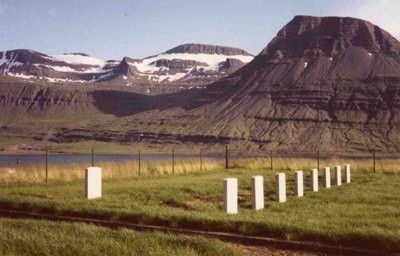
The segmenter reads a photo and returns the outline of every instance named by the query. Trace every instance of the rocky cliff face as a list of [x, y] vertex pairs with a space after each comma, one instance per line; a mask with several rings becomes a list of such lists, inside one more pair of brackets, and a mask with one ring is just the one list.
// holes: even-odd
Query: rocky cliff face
[[129, 116], [134, 116], [139, 113], [169, 108], [182, 102], [193, 95], [194, 91], [186, 91], [169, 94], [148, 96], [136, 93], [125, 87], [117, 90], [108, 87], [98, 86], [86, 86], [78, 85], [62, 86], [45, 83], [36, 83], [22, 82], [18, 79], [5, 77], [0, 77], [0, 139], [9, 141], [17, 144], [22, 141], [24, 145], [37, 141], [38, 147], [43, 148], [47, 142], [71, 142], [85, 140], [113, 141], [120, 142], [126, 139], [126, 126], [121, 125], [120, 121]]

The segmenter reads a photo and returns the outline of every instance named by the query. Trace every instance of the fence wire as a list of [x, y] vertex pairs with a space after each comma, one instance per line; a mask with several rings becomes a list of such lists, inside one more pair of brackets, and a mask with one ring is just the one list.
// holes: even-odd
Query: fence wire
[[[139, 149], [135, 150], [115, 153], [103, 153], [104, 151], [96, 150], [67, 153], [56, 152], [50, 150], [32, 153], [26, 152], [21, 153], [1, 152], [0, 157], [0, 174], [6, 172], [11, 173], [22, 169], [45, 173], [44, 180], [51, 178], [50, 172], [57, 170], [61, 173], [70, 169], [83, 169], [90, 166], [103, 166], [113, 172], [118, 173], [129, 172], [129, 175], [178, 173], [196, 171], [205, 171], [215, 169], [229, 169], [233, 168], [283, 170], [304, 170], [316, 168], [331, 167], [338, 165], [348, 164], [352, 165], [352, 170], [368, 172], [400, 172], [400, 152], [356, 152], [334, 151], [300, 151], [278, 150], [237, 150], [226, 147], [220, 150], [197, 149], [189, 151], [178, 150], [174, 149], [158, 151], [144, 150]], [[58, 176], [69, 176], [64, 173]]]

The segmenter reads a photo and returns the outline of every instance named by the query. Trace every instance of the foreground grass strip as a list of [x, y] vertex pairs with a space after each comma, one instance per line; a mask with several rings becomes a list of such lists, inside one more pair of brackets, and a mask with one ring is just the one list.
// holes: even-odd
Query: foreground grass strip
[[399, 255], [381, 251], [354, 247], [339, 246], [340, 247], [309, 241], [290, 241], [283, 239], [260, 236], [253, 236], [222, 232], [205, 231], [189, 229], [175, 228], [160, 226], [137, 224], [121, 221], [106, 220], [59, 215], [47, 214], [13, 210], [5, 210], [0, 207], [0, 216], [4, 218], [19, 219], [36, 219], [50, 221], [56, 221], [93, 224], [110, 228], [126, 228], [138, 231], [153, 232], [161, 232], [169, 234], [190, 235], [207, 237], [227, 242], [232, 242], [236, 244], [259, 246], [268, 251], [268, 247], [280, 248], [286, 250], [304, 251], [343, 255], [378, 256], [386, 256]]
[[[330, 189], [322, 189], [317, 193], [312, 193], [309, 189], [309, 173], [305, 177], [305, 198], [297, 198], [293, 197], [293, 172], [287, 172], [288, 186], [288, 203], [280, 204], [274, 201], [274, 172], [263, 170], [222, 170], [213, 172], [160, 176], [147, 176], [125, 179], [109, 179], [104, 182], [103, 199], [88, 202], [84, 197], [82, 181], [54, 182], [47, 184], [0, 184], [0, 204], [15, 209], [21, 209], [39, 212], [128, 221], [138, 223], [216, 231], [223, 231], [254, 235], [274, 236], [290, 240], [309, 240], [337, 245], [344, 245], [391, 251], [400, 251], [400, 174], [377, 174], [353, 173], [353, 183], [339, 187], [334, 186]], [[235, 177], [239, 179], [239, 215], [229, 216], [222, 212], [222, 180], [227, 177]], [[250, 177], [256, 174], [265, 175], [266, 209], [256, 212], [251, 209]]]
[[206, 239], [198, 236], [170, 235], [154, 232], [138, 232], [126, 229], [109, 229], [87, 224], [69, 223], [56, 222], [32, 220], [22, 220], [0, 219], [0, 228], [1, 232], [0, 241], [0, 254], [5, 255], [118, 255], [225, 255], [240, 255], [240, 251], [236, 246], [230, 245], [211, 239]]

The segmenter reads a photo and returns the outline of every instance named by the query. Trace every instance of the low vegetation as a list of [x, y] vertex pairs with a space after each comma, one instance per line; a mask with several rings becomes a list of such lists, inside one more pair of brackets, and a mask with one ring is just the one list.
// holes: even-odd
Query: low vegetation
[[[319, 193], [309, 191], [309, 172], [305, 172], [305, 183], [306, 189], [304, 198], [294, 198], [293, 193], [293, 171], [287, 171], [288, 203], [276, 203], [274, 193], [274, 171], [266, 169], [234, 169], [230, 170], [218, 169], [220, 170], [168, 175], [147, 175], [121, 178], [105, 179], [103, 183], [103, 198], [96, 200], [84, 200], [84, 186], [82, 180], [64, 181], [54, 181], [36, 184], [22, 182], [0, 184], [0, 204], [4, 207], [39, 212], [126, 221], [135, 223], [181, 227], [206, 230], [236, 232], [244, 234], [274, 236], [290, 240], [310, 240], [326, 242], [331, 244], [356, 246], [391, 251], [400, 251], [400, 175], [396, 173], [370, 173], [353, 171], [352, 176], [353, 182], [340, 187], [334, 186], [330, 189], [321, 188]], [[226, 215], [222, 210], [222, 180], [228, 177], [235, 177], [239, 179], [239, 203], [240, 207], [238, 215]], [[265, 181], [266, 209], [256, 212], [251, 209], [251, 193], [250, 178], [254, 175], [264, 175]]]
[[0, 241], [0, 254], [9, 256], [38, 255], [42, 256], [51, 255], [67, 256], [72, 255], [83, 255], [87, 256], [94, 255], [180, 255], [184, 256], [195, 255], [240, 255], [240, 251], [238, 247], [226, 244], [216, 240], [208, 239], [201, 237], [190, 237], [182, 235], [170, 235], [154, 232], [138, 232], [126, 229], [110, 229], [87, 224], [53, 222], [34, 220], [22, 220], [0, 219], [0, 228], [1, 232]]

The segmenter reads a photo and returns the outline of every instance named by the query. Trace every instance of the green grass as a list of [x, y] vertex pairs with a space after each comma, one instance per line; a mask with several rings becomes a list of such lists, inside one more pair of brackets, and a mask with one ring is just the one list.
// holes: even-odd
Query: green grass
[[48, 221], [0, 219], [0, 228], [1, 232], [0, 241], [0, 254], [5, 256], [38, 255], [42, 256], [51, 255], [83, 255], [87, 256], [92, 255], [180, 255], [184, 256], [189, 255], [240, 255], [239, 248], [235, 246], [226, 244], [216, 240], [199, 237], [192, 237], [181, 235], [164, 234], [156, 232], [139, 232], [126, 229], [110, 229], [87, 224], [52, 222]]
[[[274, 172], [266, 170], [251, 170], [235, 169], [209, 172], [158, 176], [146, 176], [105, 180], [103, 184], [103, 199], [89, 201], [84, 199], [84, 185], [82, 180], [66, 182], [51, 182], [47, 184], [35, 184], [17, 183], [0, 185], [0, 204], [12, 208], [26, 209], [38, 212], [45, 212], [130, 221], [135, 223], [167, 225], [173, 227], [183, 227], [207, 230], [236, 232], [244, 234], [273, 236], [293, 240], [310, 240], [326, 242], [338, 245], [347, 245], [394, 251], [400, 251], [400, 175], [395, 173], [389, 174], [378, 173], [374, 174], [352, 172], [353, 182], [340, 187], [334, 186], [330, 189], [321, 188], [317, 194], [306, 189], [304, 198], [294, 198], [293, 193], [293, 172], [287, 172], [288, 186], [288, 203], [277, 203], [274, 198]], [[222, 210], [222, 180], [227, 177], [235, 177], [239, 179], [239, 214], [234, 216], [226, 215]], [[250, 177], [257, 174], [264, 175], [266, 194], [266, 209], [256, 212], [251, 209], [251, 196]], [[309, 188], [309, 173], [305, 172], [306, 188]]]

